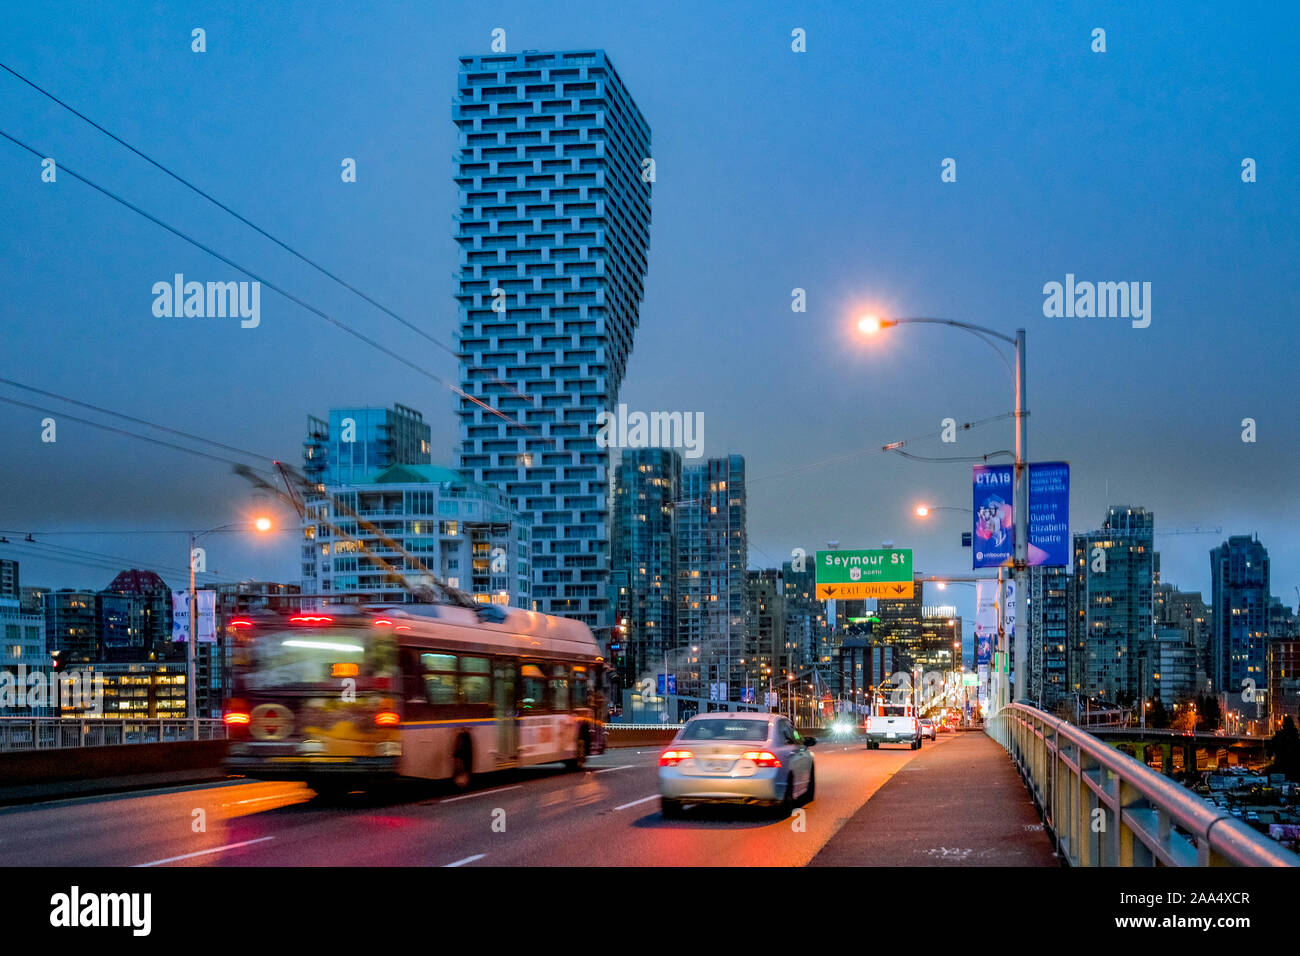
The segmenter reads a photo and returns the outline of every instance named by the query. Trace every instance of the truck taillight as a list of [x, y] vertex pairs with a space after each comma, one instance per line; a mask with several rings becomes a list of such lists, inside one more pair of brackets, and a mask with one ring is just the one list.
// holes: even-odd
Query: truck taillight
[[686, 750], [666, 750], [659, 758], [659, 766], [677, 766], [681, 761], [693, 758], [693, 752]]
[[742, 755], [742, 759], [753, 761], [759, 767], [777, 767], [781, 766], [781, 760], [771, 753], [766, 751], [759, 752], [747, 752]]

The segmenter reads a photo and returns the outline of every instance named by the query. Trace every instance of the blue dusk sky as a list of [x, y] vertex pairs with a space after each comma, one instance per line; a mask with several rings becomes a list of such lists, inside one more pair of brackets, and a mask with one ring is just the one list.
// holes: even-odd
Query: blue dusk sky
[[[494, 28], [506, 30], [507, 51], [605, 48], [650, 125], [656, 170], [647, 290], [620, 400], [633, 409], [703, 412], [705, 455], [744, 454], [748, 467], [750, 566], [775, 567], [796, 547], [908, 545], [927, 574], [969, 569], [959, 512], [917, 521], [914, 504], [969, 506], [970, 463], [919, 463], [878, 450], [901, 438], [915, 454], [973, 456], [1014, 446], [1007, 418], [939, 442], [940, 421], [977, 422], [1012, 410], [1008, 370], [986, 345], [951, 328], [905, 327], [868, 339], [855, 331], [858, 315], [941, 316], [1028, 335], [1029, 458], [1071, 462], [1073, 531], [1097, 527], [1109, 502], [1153, 509], [1157, 532], [1221, 529], [1221, 534], [1159, 535], [1164, 580], [1209, 596], [1209, 549], [1231, 534], [1257, 533], [1272, 555], [1272, 591], [1293, 605], [1300, 582], [1300, 435], [1295, 368], [1300, 216], [1300, 32], [1293, 4], [950, 3], [347, 3], [9, 4], [0, 59], [447, 343], [457, 330], [453, 100], [460, 54], [489, 52]], [[231, 319], [155, 318], [151, 286], [178, 273], [205, 282], [243, 276], [67, 175], [43, 184], [38, 157], [0, 139], [0, 260], [3, 270], [1, 377], [299, 464], [306, 417], [339, 405], [412, 405], [432, 424], [435, 461], [454, 465], [458, 436], [453, 392], [264, 287], [257, 329]], [[148, 563], [182, 586], [186, 539], [164, 532], [236, 522], [263, 506], [228, 466], [77, 423], [108, 417], [0, 383], [0, 397], [56, 409], [57, 442], [41, 442], [41, 411], [0, 401], [0, 555], [21, 560], [23, 584], [105, 587], [117, 568]], [[456, 360], [219, 211], [8, 74], [0, 71], [0, 129], [109, 188], [452, 383]], [[1136, 329], [1127, 318], [1045, 317], [1043, 286], [1075, 280], [1150, 283], [1150, 326]], [[300, 578], [297, 532], [211, 537], [208, 561], [224, 580]], [[342, 158], [357, 159], [357, 183], [341, 182]], [[206, 53], [191, 52], [193, 28], [206, 30]], [[941, 182], [943, 159], [956, 159], [956, 182]], [[793, 29], [806, 31], [806, 52], [791, 51]], [[806, 312], [791, 311], [793, 289], [806, 291]], [[1105, 53], [1092, 52], [1094, 28], [1105, 29]], [[1256, 441], [1242, 442], [1245, 418], [1255, 420]], [[1248, 156], [1258, 181], [1241, 181]]]

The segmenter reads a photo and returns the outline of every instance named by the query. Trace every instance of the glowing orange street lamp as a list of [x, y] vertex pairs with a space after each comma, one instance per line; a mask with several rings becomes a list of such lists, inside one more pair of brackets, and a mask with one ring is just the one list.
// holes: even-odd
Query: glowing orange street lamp
[[885, 325], [879, 317], [873, 314], [868, 314], [859, 319], [858, 325], [858, 329], [865, 334], [875, 334], [881, 330]]
[[[240, 529], [240, 523], [233, 523], [199, 532], [189, 532], [189, 612], [186, 687], [187, 695], [187, 714], [190, 718], [193, 740], [197, 741], [199, 737], [197, 706], [197, 635], [198, 621], [196, 575], [196, 542], [209, 534]], [[252, 523], [254, 529], [260, 533], [270, 532], [273, 524], [269, 517], [259, 515]]]

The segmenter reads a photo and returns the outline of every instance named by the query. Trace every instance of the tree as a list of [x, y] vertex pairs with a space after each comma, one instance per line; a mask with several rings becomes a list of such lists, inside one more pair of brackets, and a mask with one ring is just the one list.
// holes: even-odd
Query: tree
[[1197, 717], [1197, 711], [1194, 707], [1192, 702], [1184, 702], [1176, 707], [1176, 713], [1171, 726], [1179, 732], [1190, 733], [1196, 731]]
[[1288, 716], [1284, 719], [1282, 726], [1265, 745], [1267, 754], [1273, 759], [1269, 769], [1273, 773], [1283, 773], [1288, 780], [1300, 782], [1300, 734], [1292, 717]]
[[1148, 712], [1148, 718], [1147, 722], [1150, 727], [1159, 729], [1168, 728], [1170, 723], [1170, 718], [1161, 699], [1155, 698]]
[[1221, 722], [1221, 715], [1217, 697], [1212, 695], [1205, 695], [1197, 699], [1197, 710], [1201, 720], [1203, 728], [1212, 731], [1218, 728]]

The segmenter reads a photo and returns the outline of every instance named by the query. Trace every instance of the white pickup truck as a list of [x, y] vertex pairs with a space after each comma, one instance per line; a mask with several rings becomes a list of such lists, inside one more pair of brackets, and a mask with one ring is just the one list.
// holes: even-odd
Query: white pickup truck
[[919, 719], [915, 716], [911, 702], [901, 703], [893, 703], [878, 701], [873, 708], [873, 712], [866, 718], [865, 733], [868, 749], [878, 749], [881, 744], [908, 744], [911, 749], [919, 749], [922, 745], [922, 730]]

